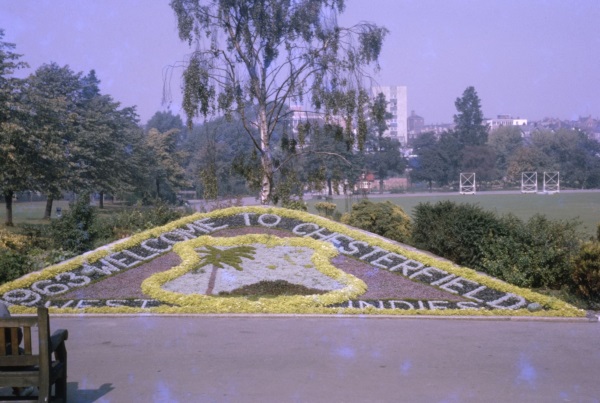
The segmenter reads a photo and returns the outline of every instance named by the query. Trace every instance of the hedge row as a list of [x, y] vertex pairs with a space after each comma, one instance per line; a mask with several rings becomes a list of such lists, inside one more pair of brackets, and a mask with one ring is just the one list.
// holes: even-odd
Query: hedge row
[[577, 230], [579, 223], [559, 220], [551, 220], [542, 215], [536, 215], [525, 222], [512, 214], [501, 216], [472, 204], [460, 204], [448, 201], [433, 203], [421, 203], [415, 208], [412, 222], [401, 208], [389, 202], [375, 203], [365, 200], [353, 206], [352, 212], [343, 217], [344, 222], [400, 242], [406, 243], [448, 259], [458, 264], [470, 267], [522, 287], [560, 289], [565, 287], [590, 301], [600, 301], [600, 225], [598, 241], [583, 243], [583, 235]]

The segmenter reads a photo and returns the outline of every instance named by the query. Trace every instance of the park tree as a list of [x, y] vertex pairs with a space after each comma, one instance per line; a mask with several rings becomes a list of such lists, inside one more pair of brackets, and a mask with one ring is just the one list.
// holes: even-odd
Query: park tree
[[[322, 111], [327, 121], [335, 114], [345, 119], [345, 134], [351, 141], [356, 138], [359, 148], [363, 146], [366, 129], [364, 110], [368, 98], [362, 86], [367, 67], [376, 65], [387, 30], [370, 23], [361, 23], [349, 28], [337, 26], [336, 15], [344, 10], [344, 0], [172, 0], [170, 4], [177, 15], [180, 39], [195, 45], [184, 72], [183, 105], [190, 127], [195, 116], [222, 113], [228, 117], [235, 115], [241, 119], [246, 134], [251, 139], [256, 157], [260, 160], [260, 199], [263, 204], [270, 203], [276, 174], [284, 165], [275, 166], [273, 159], [273, 135], [280, 121], [285, 120], [290, 112], [286, 107], [291, 103], [310, 103], [314, 110]], [[246, 115], [247, 105], [255, 105], [257, 110], [255, 118]], [[356, 136], [353, 130], [355, 123], [358, 128]]]
[[99, 201], [99, 207], [104, 208], [104, 196], [108, 193], [112, 194], [122, 191], [132, 190], [142, 182], [149, 165], [149, 158], [145, 157], [148, 151], [143, 149], [143, 143], [142, 131], [137, 125], [138, 119], [134, 107], [121, 108], [120, 103], [113, 100], [111, 96], [99, 94], [90, 98], [84, 98], [81, 103], [77, 128], [77, 136], [71, 144], [71, 163], [74, 168], [73, 189], [98, 192], [100, 196]]
[[379, 180], [379, 186], [380, 192], [383, 192], [383, 186], [384, 180], [393, 174], [402, 174], [406, 167], [406, 160], [400, 151], [401, 144], [396, 140], [383, 136], [388, 127], [386, 121], [391, 116], [387, 111], [387, 102], [382, 92], [375, 97], [370, 106], [370, 126], [367, 152], [365, 156], [368, 169], [376, 174]]
[[461, 171], [475, 173], [478, 182], [488, 182], [498, 179], [498, 171], [496, 165], [496, 161], [497, 157], [495, 151], [492, 147], [485, 145], [479, 146], [466, 146], [463, 150], [461, 162]]
[[361, 165], [360, 158], [339, 139], [343, 137], [343, 131], [342, 126], [327, 124], [313, 127], [309, 143], [305, 149], [306, 156], [303, 161], [306, 175], [305, 181], [309, 184], [310, 189], [319, 192], [323, 190], [324, 184], [329, 196], [339, 192], [340, 186], [347, 185], [348, 182], [353, 183], [358, 177], [363, 166]]
[[455, 104], [458, 113], [454, 115], [455, 131], [458, 139], [463, 146], [478, 146], [485, 145], [488, 139], [488, 126], [484, 123], [484, 119], [480, 100], [474, 87], [470, 86], [463, 93], [462, 97], [456, 99]]
[[30, 176], [27, 171], [30, 163], [36, 156], [28, 140], [28, 132], [25, 126], [27, 112], [23, 104], [22, 95], [23, 81], [13, 76], [17, 70], [28, 67], [26, 63], [20, 60], [21, 55], [14, 52], [15, 44], [3, 41], [4, 35], [4, 30], [0, 29], [0, 192], [4, 197], [6, 212], [6, 225], [13, 226], [12, 209], [12, 204], [14, 193], [28, 188]]
[[505, 177], [507, 173], [509, 162], [511, 158], [522, 145], [523, 141], [521, 129], [517, 126], [503, 126], [489, 133], [487, 144], [496, 152], [496, 167], [501, 175]]
[[186, 186], [185, 172], [182, 166], [183, 155], [177, 148], [177, 138], [178, 134], [177, 130], [172, 130], [162, 133], [155, 129], [151, 129], [145, 137], [146, 146], [149, 152], [149, 177], [153, 183], [156, 198], [166, 197], [165, 188], [172, 193], [178, 188]]
[[24, 94], [30, 112], [27, 124], [29, 135], [36, 145], [37, 158], [30, 165], [31, 176], [34, 182], [31, 187], [46, 194], [46, 206], [44, 218], [49, 220], [52, 209], [53, 201], [60, 196], [63, 189], [73, 189], [73, 180], [77, 172], [70, 163], [73, 150], [72, 144], [76, 141], [76, 126], [79, 114], [78, 102], [81, 88], [80, 83], [80, 73], [75, 73], [67, 66], [62, 67], [54, 63], [42, 65], [31, 75], [27, 79]]
[[593, 186], [598, 183], [600, 158], [598, 156], [600, 153], [600, 144], [594, 139], [589, 137], [585, 132], [575, 129], [560, 129], [556, 131], [538, 131], [533, 134], [532, 139], [532, 145], [545, 154], [552, 163], [553, 169], [560, 172], [561, 182], [573, 187], [584, 188]]
[[422, 181], [426, 182], [431, 191], [434, 182], [443, 185], [450, 183], [458, 174], [459, 161], [458, 154], [460, 148], [458, 141], [452, 132], [443, 133], [438, 140], [434, 132], [426, 132], [421, 135], [414, 141], [413, 148], [413, 153], [417, 156], [411, 162], [411, 166], [410, 177], [413, 182], [418, 182]]
[[175, 115], [169, 110], [166, 111], [157, 111], [148, 121], [145, 126], [146, 133], [153, 128], [157, 130], [162, 133], [164, 133], [170, 130], [174, 129], [178, 130], [182, 141], [187, 137], [187, 131], [185, 126], [180, 116], [179, 115]]
[[520, 183], [523, 172], [539, 172], [557, 170], [550, 158], [538, 148], [530, 145], [518, 148], [513, 156], [509, 160], [507, 171], [507, 180]]
[[238, 155], [243, 154], [252, 147], [247, 138], [239, 135], [243, 129], [239, 121], [235, 120], [229, 121], [223, 117], [219, 117], [194, 128], [189, 136], [185, 148], [186, 153], [190, 156], [186, 170], [186, 174], [190, 181], [195, 184], [196, 189], [202, 192], [203, 199], [215, 199], [219, 196], [232, 195], [243, 193], [245, 189], [243, 177], [232, 170], [231, 163]]
[[438, 153], [441, 163], [442, 170], [438, 182], [442, 185], [448, 185], [458, 181], [462, 167], [462, 161], [464, 148], [465, 146], [460, 140], [455, 131], [441, 133], [438, 143]]

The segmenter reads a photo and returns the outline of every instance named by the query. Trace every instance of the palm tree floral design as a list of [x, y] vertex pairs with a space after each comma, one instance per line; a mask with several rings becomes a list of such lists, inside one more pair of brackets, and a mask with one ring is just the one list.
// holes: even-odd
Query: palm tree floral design
[[220, 249], [206, 244], [204, 247], [196, 249], [196, 250], [201, 256], [200, 264], [193, 270], [193, 273], [198, 273], [203, 267], [211, 265], [212, 269], [206, 293], [208, 295], [212, 294], [215, 285], [218, 269], [223, 269], [225, 265], [232, 267], [238, 271], [242, 271], [243, 258], [254, 260], [256, 250], [255, 247], [245, 245], [226, 249]]

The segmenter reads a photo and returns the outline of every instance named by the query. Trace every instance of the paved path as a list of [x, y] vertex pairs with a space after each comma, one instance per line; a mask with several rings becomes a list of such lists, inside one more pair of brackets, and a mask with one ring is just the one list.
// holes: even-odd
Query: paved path
[[63, 327], [69, 329], [69, 399], [74, 402], [409, 402], [600, 402], [600, 323], [440, 319], [374, 318], [269, 317], [135, 316], [113, 317], [81, 316], [77, 317], [51, 317], [52, 329]]

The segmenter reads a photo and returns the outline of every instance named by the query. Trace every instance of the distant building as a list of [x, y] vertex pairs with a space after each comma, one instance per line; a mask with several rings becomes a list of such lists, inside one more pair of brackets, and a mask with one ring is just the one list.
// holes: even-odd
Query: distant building
[[320, 122], [324, 122], [324, 117], [322, 113], [313, 112], [311, 111], [306, 111], [302, 106], [296, 105], [290, 108], [293, 112], [291, 116], [292, 124], [292, 130], [297, 131], [298, 126], [300, 123], [304, 123], [308, 122], [313, 123]]
[[411, 113], [407, 120], [408, 131], [419, 132], [421, 131], [425, 124], [425, 122], [424, 118], [418, 115], [416, 115], [414, 111], [411, 111]]
[[411, 113], [407, 120], [408, 134], [408, 144], [410, 145], [418, 136], [422, 131], [425, 126], [425, 121], [423, 117], [416, 115], [414, 111], [411, 111]]
[[384, 134], [384, 136], [398, 140], [403, 147], [406, 147], [408, 143], [407, 116], [407, 87], [403, 86], [376, 86], [371, 88], [371, 93], [374, 98], [381, 93], [383, 93], [388, 103], [387, 110], [392, 115], [390, 119], [386, 120], [388, 128]]
[[526, 126], [528, 123], [527, 119], [515, 118], [508, 115], [498, 115], [496, 119], [488, 119], [484, 122], [489, 126], [490, 131], [494, 131], [501, 127], [506, 126]]

